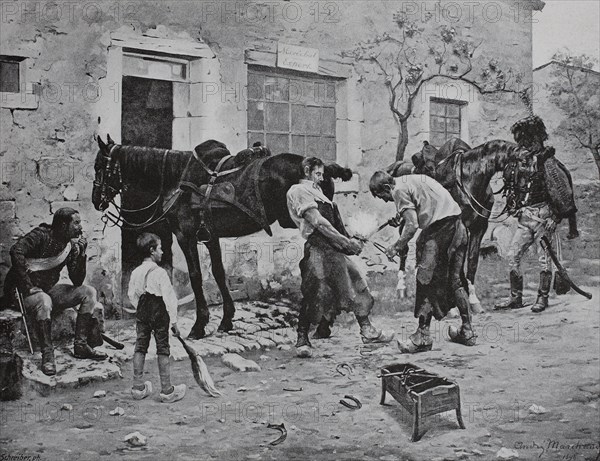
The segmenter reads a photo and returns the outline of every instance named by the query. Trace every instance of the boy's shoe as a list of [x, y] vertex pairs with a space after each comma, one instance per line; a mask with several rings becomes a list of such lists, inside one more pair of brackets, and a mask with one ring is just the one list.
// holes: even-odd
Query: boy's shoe
[[141, 400], [149, 396], [152, 392], [153, 391], [152, 387], [152, 383], [150, 381], [146, 381], [144, 384], [144, 389], [140, 390], [139, 390], [132, 388], [131, 391], [132, 397], [136, 400]]
[[173, 390], [170, 394], [166, 394], [160, 393], [160, 398], [161, 402], [168, 403], [172, 403], [181, 400], [185, 396], [186, 390], [186, 384], [181, 384], [179, 385], [173, 386]]

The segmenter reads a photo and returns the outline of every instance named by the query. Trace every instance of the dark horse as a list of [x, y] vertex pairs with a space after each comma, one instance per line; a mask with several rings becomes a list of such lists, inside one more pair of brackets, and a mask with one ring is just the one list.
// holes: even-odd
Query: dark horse
[[[189, 335], [192, 340], [206, 336], [205, 328], [209, 319], [209, 313], [203, 291], [201, 270], [198, 251], [197, 231], [204, 224], [198, 210], [192, 207], [193, 192], [180, 189], [181, 176], [194, 153], [187, 151], [179, 151], [116, 145], [109, 137], [107, 145], [98, 137], [99, 150], [95, 162], [96, 173], [92, 195], [92, 202], [97, 210], [105, 211], [116, 195], [126, 187], [130, 190], [134, 188], [147, 196], [150, 202], [154, 197], [159, 208], [157, 216], [163, 220], [175, 236], [185, 256], [195, 297], [197, 310], [196, 320]], [[219, 238], [245, 236], [259, 231], [265, 227], [234, 206], [214, 208], [211, 213], [211, 226], [212, 238], [204, 243], [208, 249], [212, 265], [212, 272], [223, 298], [223, 317], [219, 327], [219, 331], [230, 331], [233, 327], [232, 321], [236, 310], [227, 286]], [[266, 158], [260, 168], [257, 180], [261, 196], [265, 198], [263, 205], [267, 221], [270, 225], [276, 221], [284, 228], [296, 228], [288, 213], [286, 195], [289, 188], [303, 177], [301, 163], [304, 157], [296, 154], [284, 153]], [[335, 164], [328, 164], [325, 169], [324, 192], [332, 198], [334, 190], [332, 178], [351, 179], [352, 171]], [[225, 148], [224, 144], [211, 140], [201, 144], [213, 144]]]
[[[515, 143], [502, 140], [491, 140], [472, 149], [460, 139], [451, 139], [438, 150], [426, 143], [422, 151], [412, 156], [417, 172], [430, 175], [448, 189], [462, 211], [461, 217], [468, 231], [469, 237], [467, 260], [467, 278], [469, 282], [470, 302], [480, 309], [480, 304], [475, 292], [475, 277], [478, 266], [481, 242], [488, 227], [490, 218], [497, 219], [501, 213], [491, 217], [495, 194], [489, 184], [496, 172], [503, 172], [510, 162], [516, 160], [521, 147]], [[569, 217], [569, 238], [575, 238], [578, 234], [575, 215]], [[392, 175], [399, 169], [400, 161], [387, 168]], [[572, 180], [566, 167], [559, 163], [569, 180], [572, 187]]]
[[[521, 149], [517, 144], [501, 140], [492, 140], [472, 149], [465, 143], [460, 140], [455, 139], [449, 141], [438, 150], [425, 143], [424, 151], [413, 155], [413, 162], [417, 163], [417, 169], [414, 173], [423, 173], [432, 176], [448, 190], [459, 205], [462, 211], [461, 217], [468, 231], [469, 241], [467, 259], [467, 277], [469, 284], [470, 302], [478, 308], [480, 304], [475, 293], [474, 283], [479, 260], [480, 245], [487, 228], [494, 201], [494, 193], [489, 185], [495, 173], [503, 171], [511, 159], [515, 158], [517, 152]], [[423, 154], [431, 156], [432, 152], [435, 156], [435, 165], [428, 161], [415, 162], [416, 159], [423, 159]], [[386, 169], [393, 175], [398, 169], [400, 162], [396, 162]], [[439, 153], [447, 151], [445, 158], [440, 158]]]

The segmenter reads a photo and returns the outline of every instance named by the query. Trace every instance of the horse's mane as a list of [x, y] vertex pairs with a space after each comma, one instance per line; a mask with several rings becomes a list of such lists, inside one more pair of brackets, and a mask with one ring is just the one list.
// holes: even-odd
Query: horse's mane
[[[520, 148], [516, 143], [503, 140], [497, 139], [488, 141], [470, 150], [466, 151], [461, 155], [460, 160], [462, 164], [462, 170], [465, 175], [477, 174], [483, 177], [491, 177], [495, 173], [503, 170], [507, 163]], [[458, 159], [455, 157], [454, 162]]]
[[126, 145], [117, 145], [113, 153], [119, 160], [124, 175], [128, 175], [133, 179], [147, 178], [151, 180], [160, 178], [163, 170], [163, 157], [168, 150], [164, 171], [165, 175], [165, 185], [171, 184], [179, 180], [188, 162], [192, 155], [192, 151], [183, 151], [149, 147], [134, 146]]

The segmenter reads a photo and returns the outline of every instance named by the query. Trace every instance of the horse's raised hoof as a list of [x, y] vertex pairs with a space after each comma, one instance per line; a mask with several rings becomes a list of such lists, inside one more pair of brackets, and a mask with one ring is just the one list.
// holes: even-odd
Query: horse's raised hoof
[[220, 324], [218, 328], [219, 333], [220, 332], [227, 332], [232, 331], [234, 327], [231, 319], [223, 319]]

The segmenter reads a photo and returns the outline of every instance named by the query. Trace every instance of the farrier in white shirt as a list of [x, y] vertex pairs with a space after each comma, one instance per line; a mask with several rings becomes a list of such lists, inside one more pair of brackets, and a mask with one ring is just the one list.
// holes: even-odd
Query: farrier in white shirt
[[[171, 324], [177, 323], [177, 312], [178, 300], [172, 285], [167, 271], [152, 261], [146, 260], [132, 272], [129, 283], [128, 296], [133, 306], [137, 309], [140, 296], [145, 292], [162, 297], [169, 315]], [[148, 276], [146, 282], [146, 275], [153, 267], [154, 269]]]

